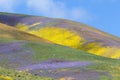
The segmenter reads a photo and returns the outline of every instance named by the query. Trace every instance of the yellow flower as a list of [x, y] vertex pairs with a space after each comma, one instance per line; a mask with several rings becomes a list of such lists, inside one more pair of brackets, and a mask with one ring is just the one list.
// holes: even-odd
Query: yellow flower
[[40, 28], [40, 29], [36, 31], [35, 30], [27, 31], [30, 33], [38, 36], [43, 38], [47, 40], [49, 40], [55, 43], [62, 45], [69, 46], [75, 48], [79, 47], [77, 46], [83, 43], [81, 41], [83, 40], [78, 34], [73, 31], [63, 28], [53, 27], [43, 27], [45, 28]]
[[60, 78], [60, 80], [76, 80], [74, 78], [70, 77], [62, 77], [64, 78]]
[[7, 76], [5, 76], [1, 75], [0, 78], [0, 80], [13, 80], [11, 77]]

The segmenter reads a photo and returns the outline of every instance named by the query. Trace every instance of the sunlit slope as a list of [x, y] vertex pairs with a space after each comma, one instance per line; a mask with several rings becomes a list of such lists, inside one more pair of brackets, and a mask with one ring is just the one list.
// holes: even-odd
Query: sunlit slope
[[120, 38], [116, 37], [101, 31], [83, 24], [76, 22], [68, 20], [60, 19], [56, 19], [43, 17], [33, 16], [25, 15], [15, 14], [5, 13], [1, 13], [0, 16], [0, 22], [4, 23], [8, 25], [16, 26], [19, 30], [25, 31], [29, 33], [33, 34], [48, 40], [55, 42], [55, 43], [63, 45], [72, 47], [78, 49], [86, 51], [90, 53], [107, 57], [114, 58], [120, 58]]
[[[87, 42], [89, 41], [83, 38], [83, 37], [79, 35], [74, 31], [69, 30], [64, 28], [49, 27], [46, 27], [42, 28], [36, 31], [34, 30], [26, 31], [28, 32], [35, 35], [39, 36], [45, 39], [49, 40], [58, 44], [59, 44], [72, 47], [75, 48], [83, 50], [88, 52], [91, 53], [98, 55], [105, 56], [105, 57], [118, 58], [120, 57], [120, 46], [116, 46], [119, 44], [113, 45], [109, 45], [111, 46], [106, 45], [103, 43], [98, 41], [97, 43], [97, 41]], [[21, 28], [18, 28], [22, 30], [22, 26]]]
[[8, 38], [13, 39], [22, 40], [35, 41], [45, 41], [45, 40], [41, 38], [31, 34], [24, 32], [10, 26], [0, 23], [0, 38]]

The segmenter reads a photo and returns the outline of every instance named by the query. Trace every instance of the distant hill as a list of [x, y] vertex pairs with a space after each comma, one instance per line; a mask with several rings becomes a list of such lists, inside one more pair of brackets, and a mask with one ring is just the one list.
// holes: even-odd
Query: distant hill
[[0, 13], [0, 22], [8, 25], [13, 26], [19, 29], [20, 30], [30, 33], [45, 39], [61, 45], [70, 46], [70, 47], [86, 51], [90, 53], [103, 56], [112, 58], [116, 58], [119, 59], [120, 57], [120, 38], [117, 37], [104, 32], [91, 27], [87, 25], [81, 23], [68, 20], [63, 19], [59, 19], [43, 17], [27, 15], [18, 14], [6, 13]]

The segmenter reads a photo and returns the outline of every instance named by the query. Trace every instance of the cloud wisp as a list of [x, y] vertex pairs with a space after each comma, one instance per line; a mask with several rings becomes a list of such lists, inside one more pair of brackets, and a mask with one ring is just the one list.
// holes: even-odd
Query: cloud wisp
[[[62, 18], [74, 20], [90, 20], [91, 18], [91, 14], [86, 10], [78, 6], [76, 7], [77, 6], [72, 6], [72, 7], [65, 5], [67, 4], [59, 0], [0, 0], [0, 11], [5, 12], [15, 12], [17, 13], [21, 11], [19, 10], [23, 7], [20, 6], [24, 6], [24, 11], [25, 11], [28, 12], [26, 11], [31, 10], [29, 14], [41, 14], [39, 15], [44, 16], [56, 18]], [[22, 12], [24, 13], [26, 12]]]
[[28, 0], [28, 3], [27, 4], [29, 8], [33, 9], [33, 11], [38, 12], [43, 15], [45, 16], [57, 18], [63, 18], [76, 20], [75, 19], [79, 20], [77, 19], [86, 19], [90, 18], [90, 16], [88, 12], [86, 10], [79, 7], [72, 7], [71, 10], [68, 6], [67, 7], [65, 3], [59, 1], [51, 0], [43, 0], [45, 1], [41, 0]]

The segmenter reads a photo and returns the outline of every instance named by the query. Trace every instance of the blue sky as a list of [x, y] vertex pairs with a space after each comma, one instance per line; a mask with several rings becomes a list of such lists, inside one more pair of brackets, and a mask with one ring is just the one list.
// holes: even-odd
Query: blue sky
[[109, 33], [117, 36], [120, 37], [120, 4], [120, 0], [0, 0], [0, 12], [8, 12], [19, 13], [35, 15], [51, 17], [58, 18], [62, 18], [69, 19], [80, 22], [90, 25], [105, 32], [107, 32]]

